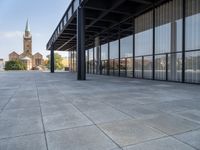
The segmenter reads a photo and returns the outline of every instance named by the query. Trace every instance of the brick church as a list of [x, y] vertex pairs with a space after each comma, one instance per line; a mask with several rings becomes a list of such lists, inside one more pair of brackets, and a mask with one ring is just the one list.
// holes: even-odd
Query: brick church
[[32, 37], [29, 26], [28, 20], [27, 19], [25, 31], [23, 38], [23, 53], [19, 54], [17, 52], [13, 51], [13, 52], [9, 54], [9, 60], [21, 60], [24, 64], [25, 62], [25, 64], [27, 68], [27, 70], [31, 70], [38, 69], [43, 63], [43, 58], [42, 54], [41, 54], [38, 52], [33, 55], [32, 52]]

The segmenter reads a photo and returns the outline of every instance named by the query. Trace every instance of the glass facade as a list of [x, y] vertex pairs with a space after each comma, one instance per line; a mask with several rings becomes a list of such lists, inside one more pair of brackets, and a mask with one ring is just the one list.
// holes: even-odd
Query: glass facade
[[89, 73], [92, 74], [94, 73], [94, 57], [93, 53], [94, 49], [93, 48], [88, 50], [89, 52], [89, 65], [88, 63], [89, 67], [88, 66], [89, 69]]
[[69, 53], [70, 57], [70, 69], [72, 72], [76, 72], [77, 71], [76, 66], [76, 51], [72, 51]]
[[110, 42], [110, 65], [109, 64], [110, 68], [109, 68], [110, 70], [110, 75], [119, 76], [119, 40], [115, 40], [117, 41]]
[[132, 35], [121, 39], [120, 42], [120, 76], [127, 77], [132, 77], [133, 75], [133, 60], [132, 62], [133, 56], [133, 37]]
[[103, 44], [105, 45], [101, 45], [101, 63], [100, 67], [101, 69], [100, 70], [101, 74], [106, 75], [108, 74], [108, 68], [109, 70], [108, 65], [108, 44]]
[[185, 81], [188, 82], [196, 83], [200, 83], [200, 1], [198, 0], [186, 0], [186, 9], [185, 28], [185, 47], [186, 51], [185, 56]]
[[149, 56], [153, 54], [153, 12], [151, 11], [149, 12], [144, 14], [140, 16], [135, 19], [135, 57], [136, 55], [135, 62], [135, 76], [139, 78], [147, 78], [151, 79], [152, 77], [152, 69], [153, 57], [151, 56]]
[[[125, 77], [131, 77], [149, 79], [163, 80], [194, 83], [200, 83], [200, 0], [174, 0], [170, 0], [152, 10], [134, 18], [134, 22], [133, 26], [134, 30], [134, 34], [131, 32], [125, 36], [114, 41], [101, 45], [100, 52], [100, 60], [97, 59], [97, 48], [95, 47], [86, 51], [86, 65], [87, 73], [96, 74], [97, 72], [97, 64], [100, 63], [100, 74]], [[73, 70], [76, 70], [76, 51], [71, 52]], [[182, 3], [185, 1], [185, 4]]]

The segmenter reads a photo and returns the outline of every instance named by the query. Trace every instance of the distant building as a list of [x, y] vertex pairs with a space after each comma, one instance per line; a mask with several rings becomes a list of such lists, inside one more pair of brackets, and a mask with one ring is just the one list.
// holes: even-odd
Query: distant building
[[27, 70], [35, 69], [41, 65], [42, 65], [44, 60], [43, 61], [43, 56], [38, 51], [37, 53], [33, 55], [32, 52], [32, 37], [29, 26], [28, 22], [27, 20], [25, 31], [23, 38], [23, 53], [19, 54], [17, 52], [13, 51], [13, 52], [9, 54], [9, 60], [20, 60], [26, 64], [27, 68]]
[[2, 59], [0, 59], [0, 71], [3, 71], [4, 69], [4, 60]]

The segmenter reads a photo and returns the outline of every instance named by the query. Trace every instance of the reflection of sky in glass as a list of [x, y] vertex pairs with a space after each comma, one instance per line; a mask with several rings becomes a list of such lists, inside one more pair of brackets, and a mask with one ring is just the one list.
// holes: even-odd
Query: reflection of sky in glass
[[135, 34], [135, 54], [136, 56], [147, 55], [152, 54], [153, 42], [153, 32], [152, 32], [153, 30], [151, 29], [149, 30], [148, 30]]
[[93, 49], [89, 49], [89, 60], [93, 60]]
[[200, 49], [200, 13], [194, 15], [187, 17], [186, 18], [186, 50], [191, 50]]
[[110, 42], [110, 57], [111, 59], [118, 58], [119, 57], [118, 53], [119, 47], [119, 42], [117, 39], [116, 41]]
[[171, 46], [171, 24], [169, 23], [167, 24], [165, 24], [161, 26], [156, 27], [155, 30], [155, 52], [156, 54], [161, 53], [170, 52]]
[[108, 58], [108, 44], [105, 44], [101, 46], [101, 60], [107, 60]]
[[120, 53], [121, 57], [121, 58], [126, 57], [132, 57], [133, 55], [133, 36], [132, 35], [121, 39], [120, 41], [121, 51], [120, 50], [121, 54]]

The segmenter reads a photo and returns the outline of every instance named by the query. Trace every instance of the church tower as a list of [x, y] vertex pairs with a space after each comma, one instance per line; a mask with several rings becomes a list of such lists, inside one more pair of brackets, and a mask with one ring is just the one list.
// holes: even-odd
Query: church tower
[[24, 53], [29, 54], [33, 55], [32, 54], [32, 37], [29, 26], [28, 20], [27, 20], [25, 29], [25, 33], [23, 38], [24, 52]]

